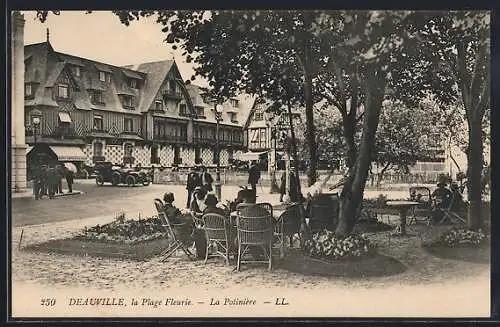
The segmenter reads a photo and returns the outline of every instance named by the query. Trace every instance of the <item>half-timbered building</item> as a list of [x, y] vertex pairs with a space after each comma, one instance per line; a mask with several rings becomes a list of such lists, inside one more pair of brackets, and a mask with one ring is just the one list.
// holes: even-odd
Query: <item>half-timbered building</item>
[[[44, 149], [56, 160], [90, 164], [100, 161], [110, 161], [116, 164], [131, 164], [135, 166], [149, 166], [153, 164], [164, 166], [201, 164], [210, 165], [216, 163], [216, 115], [214, 110], [215, 104], [206, 97], [201, 87], [185, 84], [174, 60], [167, 60], [120, 67], [54, 51], [48, 39], [46, 42], [25, 46], [25, 106], [26, 142], [29, 146], [29, 158]], [[238, 96], [223, 104], [223, 111], [219, 119], [220, 165], [227, 165], [234, 152], [243, 148], [243, 125], [254, 98], [247, 96]], [[39, 116], [39, 125], [33, 124], [35, 116]]]

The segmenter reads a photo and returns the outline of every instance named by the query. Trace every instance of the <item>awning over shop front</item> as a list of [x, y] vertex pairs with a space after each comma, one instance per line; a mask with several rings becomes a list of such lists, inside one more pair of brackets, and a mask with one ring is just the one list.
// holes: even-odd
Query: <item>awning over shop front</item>
[[58, 113], [59, 119], [62, 123], [71, 123], [72, 121], [70, 116], [69, 113], [65, 112], [60, 112]]
[[86, 160], [86, 156], [84, 152], [79, 147], [71, 146], [50, 146], [49, 148], [51, 149], [58, 158], [59, 161], [84, 161]]
[[259, 160], [261, 155], [262, 155], [268, 152], [266, 151], [262, 152], [251, 152], [241, 153], [237, 154], [235, 159], [242, 161], [246, 161]]

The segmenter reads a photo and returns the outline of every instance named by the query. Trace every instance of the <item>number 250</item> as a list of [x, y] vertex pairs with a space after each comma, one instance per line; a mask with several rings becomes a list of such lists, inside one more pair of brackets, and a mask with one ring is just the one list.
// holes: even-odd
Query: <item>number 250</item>
[[41, 301], [41, 306], [54, 306], [56, 303], [56, 299], [52, 298], [42, 298]]

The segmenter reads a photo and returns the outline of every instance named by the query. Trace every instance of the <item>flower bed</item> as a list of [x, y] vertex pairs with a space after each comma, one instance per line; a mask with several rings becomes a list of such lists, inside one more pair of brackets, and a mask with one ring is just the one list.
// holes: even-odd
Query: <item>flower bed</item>
[[74, 239], [81, 240], [87, 240], [105, 242], [130, 244], [134, 244], [166, 237], [167, 235], [158, 217], [149, 217], [145, 219], [135, 220], [130, 219], [126, 220], [124, 215], [122, 215], [110, 223], [102, 225], [97, 225], [89, 228], [85, 227], [85, 229], [77, 233], [74, 237]]
[[476, 231], [468, 230], [463, 228], [461, 229], [452, 229], [442, 234], [440, 238], [440, 242], [450, 247], [455, 247], [461, 245], [482, 245], [486, 240], [486, 236], [482, 230]]
[[325, 230], [313, 234], [310, 239], [306, 240], [304, 246], [304, 250], [307, 256], [315, 257], [330, 260], [349, 259], [367, 256], [375, 252], [375, 245], [362, 235], [357, 234], [353, 234], [341, 239], [337, 239], [332, 231]]

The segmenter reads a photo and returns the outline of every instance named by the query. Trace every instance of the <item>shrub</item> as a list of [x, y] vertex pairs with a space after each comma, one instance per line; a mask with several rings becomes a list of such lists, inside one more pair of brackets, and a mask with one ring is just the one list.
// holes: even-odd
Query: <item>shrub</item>
[[485, 241], [486, 237], [482, 230], [476, 231], [464, 229], [452, 229], [448, 231], [441, 235], [440, 240], [441, 242], [450, 247], [452, 247], [463, 244], [481, 245]]
[[90, 228], [85, 227], [84, 229], [75, 235], [75, 238], [81, 239], [119, 243], [133, 244], [145, 241], [166, 237], [166, 233], [158, 217], [149, 217], [145, 219], [137, 220], [125, 220], [125, 216], [121, 214], [112, 222], [107, 224], [94, 226]]
[[362, 235], [356, 234], [352, 234], [344, 238], [340, 239], [335, 238], [333, 231], [324, 230], [313, 234], [310, 239], [306, 240], [304, 246], [304, 250], [306, 254], [312, 257], [325, 258], [325, 259], [334, 260], [344, 259], [360, 257], [370, 254], [374, 252], [375, 246], [366, 238]]

